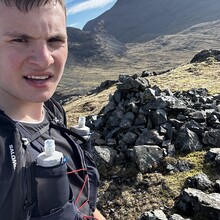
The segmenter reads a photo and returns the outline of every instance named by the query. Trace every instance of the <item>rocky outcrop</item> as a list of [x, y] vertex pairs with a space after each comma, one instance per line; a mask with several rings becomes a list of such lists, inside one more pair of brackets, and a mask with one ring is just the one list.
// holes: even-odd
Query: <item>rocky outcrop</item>
[[205, 61], [209, 58], [213, 58], [217, 61], [220, 61], [220, 52], [219, 50], [215, 50], [209, 49], [211, 50], [202, 50], [200, 53], [196, 54], [190, 62], [191, 63], [199, 63]]

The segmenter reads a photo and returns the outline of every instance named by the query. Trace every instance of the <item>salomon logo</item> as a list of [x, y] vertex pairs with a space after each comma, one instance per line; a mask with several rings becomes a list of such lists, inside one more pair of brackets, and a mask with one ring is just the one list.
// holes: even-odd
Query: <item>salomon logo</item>
[[9, 145], [10, 152], [13, 166], [13, 167], [15, 171], [16, 167], [17, 163], [14, 149], [13, 145]]

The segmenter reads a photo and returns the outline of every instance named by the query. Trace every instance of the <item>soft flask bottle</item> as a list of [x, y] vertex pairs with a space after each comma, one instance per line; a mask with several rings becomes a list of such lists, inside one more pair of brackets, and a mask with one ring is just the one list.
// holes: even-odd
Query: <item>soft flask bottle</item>
[[81, 136], [84, 137], [85, 140], [89, 140], [90, 136], [90, 128], [85, 125], [86, 123], [86, 118], [84, 117], [79, 117], [78, 121], [78, 125], [74, 126], [71, 127], [71, 130], [75, 132]]
[[39, 154], [36, 160], [36, 170], [35, 174], [37, 185], [37, 204], [39, 215], [42, 216], [47, 215], [55, 211], [66, 204], [69, 199], [69, 183], [67, 175], [67, 167], [64, 161], [64, 157], [62, 153], [55, 150], [55, 142], [52, 138], [45, 141], [44, 152]]

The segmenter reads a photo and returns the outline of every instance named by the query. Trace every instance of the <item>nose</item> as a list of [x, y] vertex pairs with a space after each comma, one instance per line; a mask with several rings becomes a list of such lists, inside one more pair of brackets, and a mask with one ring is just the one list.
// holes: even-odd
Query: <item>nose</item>
[[49, 48], [47, 44], [48, 43], [37, 43], [31, 46], [30, 53], [28, 57], [28, 63], [34, 65], [38, 68], [45, 69], [49, 67], [50, 65], [54, 63], [54, 59], [52, 55], [52, 53]]

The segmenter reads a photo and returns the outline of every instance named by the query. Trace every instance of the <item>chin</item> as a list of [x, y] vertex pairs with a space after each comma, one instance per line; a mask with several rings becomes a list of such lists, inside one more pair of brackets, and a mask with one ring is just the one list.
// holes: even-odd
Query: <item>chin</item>
[[52, 96], [53, 95], [46, 95], [44, 96], [39, 97], [35, 97], [32, 99], [28, 101], [30, 101], [34, 103], [43, 103], [50, 99]]

